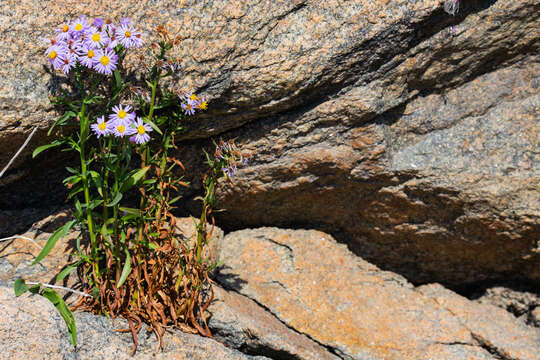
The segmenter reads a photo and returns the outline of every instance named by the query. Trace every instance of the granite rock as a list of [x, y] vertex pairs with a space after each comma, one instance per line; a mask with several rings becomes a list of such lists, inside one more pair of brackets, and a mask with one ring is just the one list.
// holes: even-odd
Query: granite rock
[[217, 279], [224, 286], [234, 290], [256, 301], [288, 326], [330, 349], [343, 359], [498, 359], [533, 359], [540, 351], [540, 330], [526, 326], [502, 309], [470, 301], [437, 284], [416, 288], [399, 275], [384, 271], [356, 256], [327, 234], [316, 231], [260, 228], [234, 232], [226, 235], [221, 251], [222, 266]]
[[133, 343], [130, 333], [118, 333], [117, 330], [129, 328], [127, 321], [120, 319], [112, 320], [108, 318], [81, 312], [74, 313], [77, 326], [77, 347], [75, 348], [70, 344], [65, 325], [60, 315], [49, 301], [39, 296], [25, 294], [18, 298], [14, 296], [12, 287], [8, 287], [3, 282], [0, 286], [0, 314], [3, 320], [0, 326], [0, 359], [148, 359], [180, 359], [205, 360], [210, 359], [261, 360], [269, 358], [260, 356], [254, 357], [245, 355], [235, 350], [230, 349], [211, 339], [176, 331], [165, 336], [163, 350], [157, 350], [158, 342], [153, 334], [146, 332], [146, 326], [141, 330], [137, 352], [134, 357], [129, 356]]
[[[50, 2], [4, 0], [0, 5], [0, 33], [8, 40], [0, 44], [1, 107], [0, 112], [0, 164], [4, 164], [36, 125], [41, 129], [0, 186], [20, 207], [38, 197], [57, 180], [63, 164], [53, 156], [41, 162], [27, 160], [31, 148], [45, 141], [44, 134], [55, 115], [46, 98], [56, 81], [44, 66], [43, 48], [35, 44], [39, 37], [50, 36], [55, 25], [67, 18], [79, 14], [109, 16], [115, 19], [128, 15], [148, 33], [159, 23], [185, 38], [175, 54], [183, 60], [183, 79], [175, 85], [207, 94], [210, 111], [186, 124], [185, 165], [201, 165], [200, 147], [212, 136], [235, 137], [258, 155], [252, 164], [239, 172], [233, 188], [223, 187], [219, 195], [229, 212], [219, 220], [228, 229], [266, 225], [316, 227], [336, 235], [357, 254], [387, 270], [398, 272], [417, 284], [436, 280], [447, 284], [517, 278], [540, 282], [539, 120], [538, 65], [540, 6], [536, 0], [497, 1], [463, 0], [455, 17], [443, 11], [443, 0], [389, 1], [353, 0], [236, 1], [218, 0], [147, 1], [103, 3], [95, 0]], [[50, 175], [28, 179], [27, 173], [34, 167], [51, 168]], [[59, 202], [61, 191], [55, 187], [47, 201]], [[0, 199], [2, 211], [13, 211], [13, 202]]]
[[258, 354], [268, 356], [275, 359], [318, 360], [339, 360], [340, 358], [330, 353], [323, 347], [307, 337], [286, 326], [270, 313], [252, 300], [235, 292], [226, 290], [214, 285], [215, 300], [208, 309], [211, 314], [209, 325], [215, 339], [224, 343], [247, 354]]

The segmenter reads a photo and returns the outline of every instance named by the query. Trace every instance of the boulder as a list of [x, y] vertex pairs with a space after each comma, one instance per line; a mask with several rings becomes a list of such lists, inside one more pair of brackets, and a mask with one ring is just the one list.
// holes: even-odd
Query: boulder
[[225, 237], [221, 251], [222, 268], [217, 279], [224, 286], [236, 291], [260, 304], [289, 327], [328, 348], [343, 359], [496, 359], [533, 359], [540, 351], [540, 329], [527, 326], [507, 312], [494, 306], [473, 302], [437, 284], [416, 288], [399, 275], [378, 268], [351, 253], [343, 244], [338, 244], [330, 235], [317, 231], [261, 228], [234, 232]]
[[[14, 202], [20, 207], [40, 197], [54, 203], [62, 199], [58, 187], [43, 196], [48, 183], [56, 183], [63, 163], [53, 156], [43, 163], [27, 161], [31, 148], [45, 141], [44, 134], [55, 115], [48, 103], [47, 93], [61, 81], [49, 74], [38, 38], [52, 35], [55, 26], [72, 14], [118, 18], [128, 15], [155, 40], [152, 29], [160, 23], [185, 38], [175, 54], [183, 60], [182, 79], [175, 85], [208, 95], [210, 111], [187, 123], [182, 158], [195, 167], [201, 164], [200, 148], [210, 136], [235, 137], [258, 155], [251, 165], [238, 172], [234, 188], [223, 187], [220, 197], [228, 212], [219, 222], [228, 229], [266, 225], [317, 227], [335, 235], [357, 254], [383, 268], [402, 274], [415, 283], [438, 281], [449, 284], [515, 278], [540, 282], [539, 122], [538, 63], [540, 8], [536, 0], [519, 0], [508, 2], [460, 1], [460, 10], [454, 17], [443, 11], [444, 0], [392, 1], [353, 0], [237, 1], [220, 0], [202, 1], [115, 3], [104, 7], [97, 0], [70, 4], [29, 1], [3, 1], [0, 5], [0, 31], [6, 39], [0, 46], [2, 106], [0, 110], [0, 164], [5, 164], [35, 125], [41, 129], [0, 186], [16, 201], [0, 200], [3, 211], [13, 211]], [[38, 165], [49, 170], [50, 175], [28, 179], [27, 174]]]
[[247, 354], [268, 356], [274, 359], [330, 360], [339, 360], [340, 358], [306, 336], [297, 332], [293, 329], [288, 327], [258, 304], [252, 300], [233, 291], [228, 291], [218, 286], [214, 286], [215, 300], [208, 309], [211, 314], [209, 325], [215, 339], [224, 343]]
[[202, 360], [213, 359], [258, 360], [269, 359], [261, 356], [252, 357], [226, 347], [214, 340], [176, 331], [165, 335], [163, 350], [157, 350], [158, 342], [154, 335], [148, 332], [145, 325], [141, 331], [136, 355], [132, 358], [130, 354], [133, 343], [130, 333], [118, 333], [117, 330], [129, 328], [127, 321], [120, 319], [112, 320], [108, 318], [81, 312], [74, 313], [77, 326], [77, 345], [75, 349], [70, 343], [66, 327], [60, 315], [51, 303], [41, 296], [25, 294], [16, 299], [11, 286], [10, 288], [3, 281], [0, 285], [0, 314], [3, 320], [0, 325], [0, 346], [2, 350], [0, 359], [123, 359], [183, 359]]

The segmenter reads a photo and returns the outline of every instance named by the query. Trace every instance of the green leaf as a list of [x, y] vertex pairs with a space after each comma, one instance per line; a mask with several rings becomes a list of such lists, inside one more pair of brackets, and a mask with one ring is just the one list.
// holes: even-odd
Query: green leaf
[[118, 288], [121, 287], [126, 280], [129, 275], [131, 271], [131, 258], [129, 252], [127, 248], [125, 248], [126, 259], [119, 281], [117, 285]]
[[151, 167], [147, 166], [143, 168], [131, 173], [128, 177], [123, 183], [120, 190], [121, 193], [124, 193], [140, 181], [144, 176], [149, 169]]
[[25, 282], [25, 280], [21, 278], [18, 278], [15, 282], [14, 284], [14, 288], [15, 296], [18, 297], [23, 294], [29, 289]]
[[145, 119], [144, 122], [149, 124], [153, 129], [161, 135], [163, 135], [162, 131], [159, 128], [156, 124], [151, 121], [147, 119]]
[[70, 335], [70, 340], [73, 346], [76, 346], [76, 325], [74, 317], [72, 313], [67, 306], [60, 295], [54, 290], [49, 288], [43, 289], [42, 296], [46, 298], [53, 303], [53, 304], [59, 312], [66, 324]]
[[38, 294], [41, 287], [41, 284], [37, 284], [32, 286], [27, 290], [30, 292], [34, 294]]
[[74, 226], [77, 220], [72, 220], [67, 223], [55, 231], [51, 237], [50, 237], [45, 245], [41, 251], [31, 265], [34, 265], [40, 262], [52, 249], [56, 243], [61, 237], [65, 236], [70, 229]]
[[80, 262], [81, 261], [77, 261], [77, 262], [73, 264], [68, 266], [61, 271], [57, 276], [56, 278], [56, 282], [60, 282], [61, 281], [74, 270], [79, 266]]
[[53, 130], [56, 126], [61, 126], [65, 125], [65, 124], [69, 118], [77, 116], [75, 112], [71, 111], [69, 111], [65, 113], [59, 118], [58, 118], [49, 130], [47, 134], [47, 136], [50, 136]]
[[121, 192], [118, 192], [112, 201], [108, 204], [107, 203], [107, 207], [113, 207], [117, 205], [119, 203], [123, 196]]
[[141, 211], [139, 209], [133, 208], [123, 207], [119, 207], [119, 210], [127, 213], [130, 214], [138, 216], [141, 215]]
[[54, 140], [52, 143], [45, 145], [40, 146], [34, 150], [33, 155], [32, 153], [32, 158], [34, 158], [39, 154], [44, 151], [50, 148], [52, 148], [63, 144], [64, 142], [65, 141], [58, 140]]
[[116, 68], [113, 73], [114, 75], [116, 88], [119, 89], [121, 87], [122, 83], [120, 72]]

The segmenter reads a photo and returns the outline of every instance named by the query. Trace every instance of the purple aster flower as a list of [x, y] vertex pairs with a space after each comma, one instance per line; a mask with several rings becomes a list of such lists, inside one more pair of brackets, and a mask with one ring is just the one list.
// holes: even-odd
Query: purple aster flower
[[104, 45], [109, 49], [114, 49], [119, 43], [115, 31], [113, 31], [111, 35], [107, 37], [107, 43]]
[[98, 139], [101, 136], [105, 136], [109, 135], [110, 132], [104, 119], [104, 116], [100, 116], [102, 117], [97, 118], [95, 123], [91, 125], [91, 128], [97, 136]]
[[57, 69], [61, 69], [64, 63], [63, 58], [69, 50], [66, 46], [63, 46], [59, 44], [58, 44], [50, 46], [45, 53], [47, 56], [51, 65], [52, 65], [55, 70]]
[[63, 74], [68, 74], [71, 69], [76, 65], [77, 60], [77, 56], [74, 52], [69, 51], [61, 55], [62, 63], [61, 70], [65, 73]]
[[112, 22], [112, 20], [111, 19], [107, 19], [104, 21], [103, 30], [105, 30], [108, 34], [109, 36], [115, 31], [116, 27]]
[[91, 27], [87, 33], [86, 35], [85, 44], [86, 45], [92, 48], [100, 48], [104, 45], [108, 44], [109, 42], [106, 32], [99, 31], [97, 28]]
[[133, 135], [137, 130], [133, 127], [133, 122], [128, 120], [124, 120], [120, 121], [108, 121], [109, 129], [115, 137], [121, 137]]
[[58, 28], [56, 30], [57, 34], [58, 33], [56, 37], [58, 41], [66, 41], [71, 38], [70, 23], [68, 22], [63, 24]]
[[131, 24], [126, 24], [120, 26], [117, 30], [117, 36], [118, 40], [124, 47], [129, 48], [136, 48], [140, 47], [145, 43], [142, 37], [142, 33], [134, 28]]
[[122, 26], [126, 26], [131, 24], [131, 22], [130, 18], [126, 17], [121, 19], [120, 24]]
[[148, 124], [144, 124], [142, 119], [141, 118], [137, 118], [136, 122], [133, 123], [134, 128], [136, 132], [134, 138], [135, 136], [135, 142], [138, 144], [143, 144], [147, 143], [150, 139], [150, 135], [147, 133], [152, 131], [152, 127]]
[[117, 105], [112, 108], [113, 114], [109, 115], [109, 119], [114, 122], [119, 121], [125, 121], [130, 122], [134, 121], [136, 116], [135, 112], [132, 112], [132, 107], [128, 105], [124, 106], [120, 104], [118, 105]]
[[237, 168], [236, 166], [231, 166], [227, 168], [222, 168], [222, 170], [227, 176], [229, 178], [233, 177], [236, 172]]
[[71, 31], [72, 35], [74, 38], [78, 38], [82, 37], [85, 32], [89, 30], [90, 26], [87, 21], [85, 16], [83, 15], [78, 18], [78, 19], [71, 23]]
[[188, 115], [192, 115], [195, 113], [196, 103], [191, 100], [187, 100], [187, 102], [182, 103], [181, 107], [185, 110], [185, 114]]
[[98, 61], [96, 55], [96, 50], [88, 46], [84, 45], [82, 45], [77, 49], [78, 59], [82, 65], [83, 65], [91, 69], [93, 69], [97, 61]]
[[100, 18], [95, 18], [93, 22], [93, 26], [99, 29], [101, 29], [103, 27], [104, 23], [104, 21]]
[[118, 57], [115, 52], [109, 49], [102, 50], [96, 50], [96, 63], [93, 68], [99, 73], [107, 75], [111, 75], [113, 71], [116, 67], [118, 61]]

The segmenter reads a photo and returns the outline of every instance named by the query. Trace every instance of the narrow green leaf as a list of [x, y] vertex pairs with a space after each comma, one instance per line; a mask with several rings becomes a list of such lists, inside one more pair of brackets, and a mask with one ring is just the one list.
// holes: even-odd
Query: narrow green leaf
[[149, 169], [151, 167], [147, 166], [134, 172], [130, 174], [126, 180], [123, 183], [120, 190], [121, 193], [124, 193], [140, 181], [144, 176]]
[[29, 289], [25, 282], [25, 280], [21, 278], [18, 278], [15, 282], [14, 284], [14, 288], [15, 296], [18, 297], [23, 294]]
[[30, 292], [34, 294], [38, 294], [41, 287], [41, 284], [37, 284], [32, 286], [27, 290]]
[[56, 140], [51, 143], [46, 145], [39, 146], [39, 147], [35, 149], [32, 155], [32, 158], [34, 158], [39, 154], [44, 151], [50, 148], [52, 148], [63, 144], [65, 142], [60, 140]]
[[117, 287], [121, 287], [126, 280], [129, 275], [131, 271], [131, 258], [129, 252], [127, 248], [125, 248], [126, 259]]
[[117, 205], [119, 203], [123, 196], [121, 192], [118, 192], [112, 201], [108, 204], [107, 203], [107, 207], [113, 207]]
[[120, 74], [121, 73], [117, 70], [119, 69], [115, 69], [113, 73], [114, 75], [116, 88], [118, 89], [122, 86], [122, 82]]
[[67, 326], [70, 336], [70, 340], [73, 346], [76, 346], [76, 325], [74, 317], [72, 313], [67, 306], [60, 295], [52, 289], [48, 288], [43, 288], [42, 296], [48, 299], [57, 309], [64, 320]]
[[52, 249], [56, 243], [61, 237], [65, 236], [70, 229], [74, 226], [77, 220], [72, 220], [67, 223], [55, 231], [51, 237], [50, 237], [45, 245], [41, 251], [31, 265], [34, 265], [40, 262]]
[[121, 207], [119, 207], [119, 210], [127, 213], [130, 214], [138, 216], [141, 214], [140, 210], [135, 208]]
[[81, 185], [79, 185], [73, 188], [72, 189], [68, 195], [67, 199], [69, 200], [70, 199], [78, 193], [83, 191], [83, 186]]
[[58, 118], [48, 131], [47, 136], [50, 136], [53, 130], [56, 126], [60, 126], [65, 125], [65, 124], [69, 118], [74, 117], [76, 117], [76, 113], [72, 111], [69, 111], [65, 113], [59, 118]]
[[60, 282], [61, 281], [74, 270], [79, 266], [80, 262], [81, 261], [77, 261], [77, 262], [73, 264], [68, 266], [61, 271], [57, 276], [56, 278], [56, 282]]
[[145, 119], [144, 122], [149, 124], [153, 129], [161, 135], [163, 135], [162, 131], [159, 128], [155, 123], [147, 119]]

